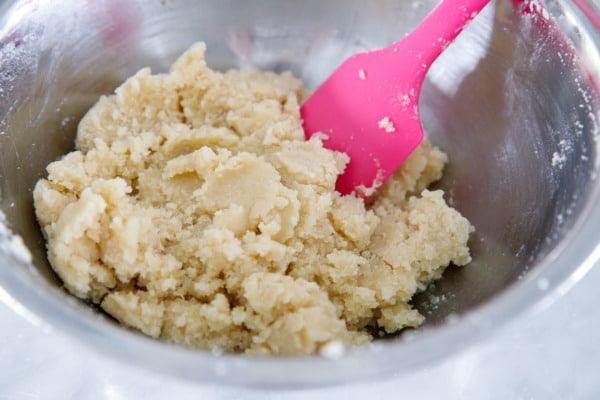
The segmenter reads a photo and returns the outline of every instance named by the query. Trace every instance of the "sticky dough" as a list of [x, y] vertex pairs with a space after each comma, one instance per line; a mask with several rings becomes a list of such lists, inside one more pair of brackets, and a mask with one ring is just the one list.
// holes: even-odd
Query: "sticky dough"
[[440, 178], [447, 156], [425, 140], [368, 204], [353, 196], [340, 196], [334, 189], [336, 178], [348, 161], [347, 155], [325, 149], [318, 135], [305, 141], [298, 107], [304, 91], [301, 82], [288, 73], [245, 71], [214, 72], [204, 62], [204, 44], [196, 44], [176, 61], [168, 74], [154, 74], [144, 68], [118, 88], [113, 96], [102, 97], [79, 124], [75, 150], [47, 167], [48, 177], [37, 182], [34, 193], [36, 214], [48, 243], [48, 259], [70, 293], [97, 304], [115, 319], [152, 337], [193, 347], [263, 355], [295, 355], [319, 352], [326, 344], [361, 345], [373, 339], [369, 332], [391, 332], [420, 325], [424, 318], [408, 304], [413, 294], [440, 277], [448, 264], [464, 265], [470, 261], [467, 241], [472, 228], [468, 221], [444, 202], [442, 191], [428, 191], [426, 186]]

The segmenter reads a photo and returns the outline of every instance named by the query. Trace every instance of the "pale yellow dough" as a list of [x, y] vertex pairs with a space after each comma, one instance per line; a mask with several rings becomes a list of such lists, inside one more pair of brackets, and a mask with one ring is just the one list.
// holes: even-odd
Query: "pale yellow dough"
[[318, 137], [305, 141], [299, 112], [302, 84], [291, 75], [252, 71], [213, 72], [205, 65], [203, 44], [196, 44], [176, 61], [169, 74], [152, 75], [149, 69], [143, 69], [117, 89], [115, 95], [101, 98], [80, 122], [75, 151], [48, 166], [48, 178], [38, 181], [34, 193], [36, 214], [48, 243], [48, 258], [70, 293], [98, 304], [124, 325], [136, 328], [153, 337], [198, 348], [266, 355], [295, 355], [319, 352], [326, 344], [360, 345], [372, 340], [366, 330], [392, 332], [419, 325], [424, 318], [408, 304], [413, 294], [440, 277], [448, 264], [463, 265], [471, 260], [466, 242], [473, 227], [458, 212], [446, 205], [441, 191], [427, 191], [426, 186], [440, 178], [447, 156], [425, 141], [390, 179], [368, 207], [355, 196], [341, 196], [333, 190], [336, 178], [348, 162], [347, 156], [324, 149]]

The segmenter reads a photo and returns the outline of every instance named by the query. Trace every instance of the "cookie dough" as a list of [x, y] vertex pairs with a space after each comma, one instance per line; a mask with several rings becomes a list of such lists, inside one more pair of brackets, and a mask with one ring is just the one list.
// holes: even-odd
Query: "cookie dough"
[[80, 122], [75, 150], [47, 167], [48, 177], [37, 182], [34, 192], [36, 215], [47, 240], [49, 261], [70, 293], [97, 304], [118, 321], [153, 337], [197, 348], [266, 355], [298, 355], [318, 352], [329, 344], [358, 345], [371, 341], [373, 332], [393, 333], [406, 327], [418, 327], [424, 318], [408, 304], [413, 294], [440, 277], [448, 264], [464, 265], [470, 261], [467, 241], [472, 228], [468, 221], [444, 202], [442, 191], [428, 191], [426, 186], [440, 178], [447, 156], [425, 140], [367, 205], [354, 195], [342, 196], [333, 189], [336, 179], [348, 161], [347, 155], [325, 149], [318, 135], [305, 141], [298, 107], [304, 92], [301, 82], [288, 73], [279, 74], [249, 70], [220, 73], [207, 68], [204, 58], [205, 46], [199, 42], [177, 60], [168, 74], [154, 74], [144, 68], [118, 88], [113, 96], [102, 97]]

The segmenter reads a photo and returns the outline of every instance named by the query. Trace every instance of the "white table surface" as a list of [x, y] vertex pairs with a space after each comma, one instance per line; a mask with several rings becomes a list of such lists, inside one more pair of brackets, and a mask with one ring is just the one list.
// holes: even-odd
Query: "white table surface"
[[0, 302], [0, 400], [28, 399], [145, 399], [301, 399], [381, 399], [389, 397], [395, 399], [600, 399], [600, 273], [599, 265], [564, 296], [545, 309], [518, 317], [489, 338], [469, 349], [428, 368], [383, 381], [298, 391], [260, 391], [181, 381], [120, 364], [97, 353], [58, 330], [45, 333], [39, 331]]

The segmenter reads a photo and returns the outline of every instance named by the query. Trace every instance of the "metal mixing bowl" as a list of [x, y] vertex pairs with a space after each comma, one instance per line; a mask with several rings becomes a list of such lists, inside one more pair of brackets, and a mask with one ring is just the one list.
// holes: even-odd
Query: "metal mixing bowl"
[[513, 9], [508, 0], [499, 0], [487, 7], [431, 69], [422, 98], [423, 122], [433, 142], [448, 152], [451, 160], [442, 184], [453, 203], [477, 227], [471, 243], [473, 262], [465, 268], [450, 268], [441, 280], [416, 298], [414, 304], [427, 316], [426, 326], [416, 331], [375, 342], [373, 346], [352, 351], [339, 358], [314, 357], [263, 359], [190, 350], [156, 341], [118, 326], [115, 322], [65, 292], [46, 261], [44, 242], [35, 220], [32, 205], [32, 186], [45, 172], [46, 165], [72, 149], [78, 119], [102, 94], [109, 93], [122, 81], [144, 65], [161, 72], [192, 43], [201, 39], [208, 44], [208, 63], [216, 68], [243, 67], [293, 71], [313, 88], [343, 59], [354, 52], [386, 45], [403, 36], [432, 8], [434, 1], [384, 0], [288, 0], [40, 1], [1, 1], [0, 6], [0, 203], [7, 227], [23, 239], [33, 258], [30, 264], [7, 229], [0, 229], [0, 299], [42, 329], [61, 329], [103, 353], [146, 368], [185, 378], [248, 385], [317, 385], [400, 373], [436, 360], [492, 333], [513, 316], [553, 300], [580, 278], [600, 257], [600, 185], [596, 178], [600, 164], [597, 119], [600, 108], [594, 82], [600, 78], [599, 25], [596, 4], [588, 0], [538, 2], [533, 8], [544, 7], [537, 17]]

